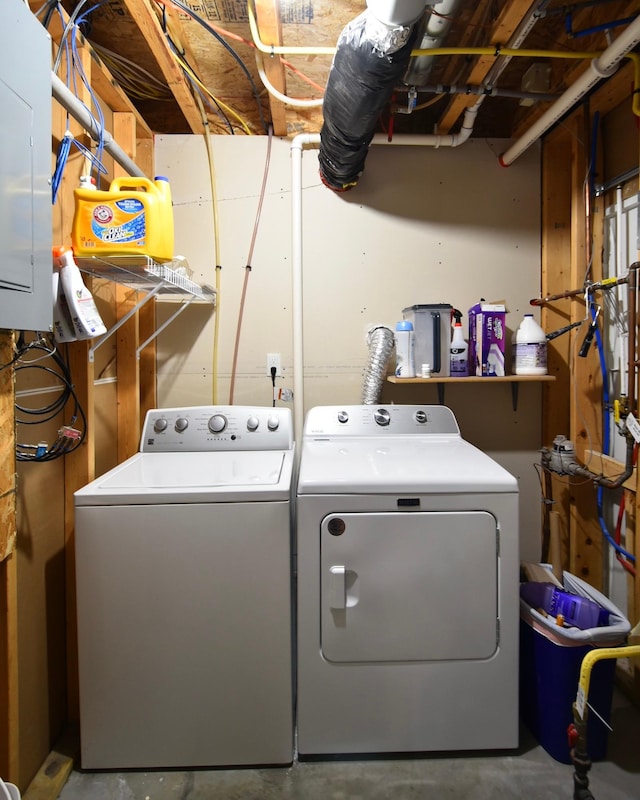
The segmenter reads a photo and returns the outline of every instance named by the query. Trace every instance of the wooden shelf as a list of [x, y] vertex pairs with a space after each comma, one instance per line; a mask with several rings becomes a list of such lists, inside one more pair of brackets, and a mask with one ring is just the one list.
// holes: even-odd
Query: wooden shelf
[[499, 377], [495, 376], [491, 377], [470, 376], [466, 377], [443, 377], [433, 376], [430, 378], [423, 378], [419, 377], [411, 378], [399, 378], [395, 376], [388, 376], [387, 381], [391, 383], [402, 384], [454, 383], [496, 383], [505, 382], [509, 383], [520, 382], [550, 382], [555, 381], [555, 376], [546, 375], [538, 376], [528, 376], [509, 375]]
[[550, 375], [532, 376], [524, 376], [514, 375], [486, 377], [475, 376], [461, 377], [441, 377], [433, 376], [429, 378], [399, 378], [393, 375], [386, 378], [388, 382], [398, 385], [422, 385], [435, 384], [438, 388], [438, 399], [440, 404], [444, 404], [444, 384], [490, 384], [507, 383], [511, 385], [513, 410], [517, 410], [518, 396], [518, 387], [519, 383], [550, 382], [555, 381], [555, 376]]

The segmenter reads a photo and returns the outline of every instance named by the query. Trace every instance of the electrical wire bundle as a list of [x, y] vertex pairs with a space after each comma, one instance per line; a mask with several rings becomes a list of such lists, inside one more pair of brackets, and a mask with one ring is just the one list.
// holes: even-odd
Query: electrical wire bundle
[[[96, 186], [100, 189], [100, 175], [108, 173], [102, 162], [104, 150], [104, 136], [105, 128], [103, 111], [85, 73], [77, 47], [77, 35], [82, 25], [89, 25], [89, 15], [107, 0], [100, 0], [83, 13], [80, 13], [90, 0], [80, 0], [65, 26], [62, 6], [59, 0], [49, 0], [34, 14], [38, 17], [42, 16], [42, 25], [47, 28], [54, 13], [58, 14], [64, 30], [53, 67], [54, 75], [58, 70], [64, 53], [66, 57], [66, 85], [80, 101], [94, 120], [95, 128], [100, 132], [95, 154], [73, 136], [70, 130], [69, 116], [67, 114], [67, 129], [59, 145], [56, 157], [56, 164], [52, 178], [52, 201], [55, 205], [61, 180], [72, 146], [74, 146], [87, 158], [91, 165], [91, 172], [96, 180]], [[95, 109], [95, 114], [82, 100], [79, 93], [78, 80], [83, 84]]]
[[[36, 334], [37, 338], [30, 342], [26, 342], [22, 331], [16, 344], [16, 352], [13, 359], [6, 364], [0, 365], [0, 371], [13, 366], [15, 373], [25, 370], [39, 370], [54, 378], [57, 382], [44, 390], [57, 393], [55, 399], [43, 407], [27, 407], [16, 402], [16, 425], [43, 425], [66, 411], [68, 404], [72, 410], [69, 424], [64, 424], [58, 429], [55, 441], [51, 444], [42, 440], [34, 444], [20, 441], [21, 437], [17, 436], [16, 447], [16, 460], [21, 461], [46, 462], [51, 461], [69, 454], [78, 448], [83, 442], [86, 436], [86, 417], [75, 393], [67, 360], [58, 350], [51, 335]], [[74, 427], [79, 422], [80, 428]]]

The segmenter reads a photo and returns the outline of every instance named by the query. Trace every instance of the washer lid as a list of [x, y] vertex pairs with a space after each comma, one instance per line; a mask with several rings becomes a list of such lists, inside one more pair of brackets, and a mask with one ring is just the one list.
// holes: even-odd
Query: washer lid
[[457, 436], [410, 436], [406, 437], [357, 438], [343, 437], [338, 440], [304, 440], [301, 453], [298, 488], [298, 494], [354, 493], [367, 494], [372, 492], [392, 494], [425, 493], [515, 492], [518, 488], [516, 478], [485, 453]]
[[75, 493], [75, 505], [156, 504], [161, 503], [242, 501], [288, 499], [290, 492], [294, 450], [288, 451], [188, 452], [166, 453], [138, 453]]

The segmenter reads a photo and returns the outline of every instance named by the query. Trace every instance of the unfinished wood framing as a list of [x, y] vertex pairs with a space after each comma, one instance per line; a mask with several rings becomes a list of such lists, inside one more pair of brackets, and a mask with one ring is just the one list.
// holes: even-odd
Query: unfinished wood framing
[[[37, 674], [21, 661], [21, 648], [17, 647], [30, 612], [21, 606], [19, 558], [16, 544], [15, 408], [14, 373], [9, 369], [0, 371], [0, 449], [2, 453], [0, 477], [0, 589], [0, 776], [22, 786], [33, 774], [33, 764], [44, 763], [24, 797], [56, 797], [73, 761], [57, 752], [40, 752], [41, 742], [56, 734], [56, 719], [47, 719], [46, 702], [42, 720], [29, 718], [28, 725], [20, 724], [25, 713], [19, 698], [32, 694], [29, 683]], [[82, 446], [56, 463], [64, 477], [64, 501], [60, 503], [61, 517], [50, 522], [60, 537], [61, 568], [55, 577], [67, 585], [47, 587], [66, 603], [66, 658], [61, 647], [55, 649], [62, 658], [67, 699], [66, 718], [72, 724], [79, 716], [75, 597], [74, 510], [73, 493], [95, 476], [98, 437], [114, 450], [113, 460], [133, 454], [139, 443], [141, 410], [155, 405], [155, 344], [149, 344], [140, 360], [128, 337], [123, 337], [118, 350], [117, 398], [111, 412], [101, 409], [112, 422], [120, 415], [121, 432], [114, 426], [113, 437], [96, 436], [96, 370], [106, 369], [110, 360], [109, 347], [97, 361], [89, 359], [90, 342], [75, 342], [68, 345], [69, 363], [76, 395], [87, 417], [87, 435]], [[79, 40], [77, 54], [104, 111], [106, 129], [147, 175], [153, 172], [153, 141], [150, 129], [119, 88], [91, 47]], [[73, 192], [86, 168], [85, 158], [72, 149], [53, 211], [52, 244], [69, 245], [75, 203]], [[121, 318], [129, 306], [131, 291], [123, 298], [109, 282], [86, 278], [109, 325]], [[55, 100], [52, 104], [52, 167], [59, 142], [68, 126], [77, 140], [92, 148], [91, 139]], [[38, 485], [54, 467], [33, 471], [23, 486], [22, 504], [37, 503]], [[145, 340], [155, 329], [155, 302], [149, 302], [133, 320], [133, 326], [139, 325]], [[13, 357], [13, 334], [0, 331], [0, 363], [9, 363]], [[25, 731], [35, 725], [39, 730], [28, 753], [24, 753]], [[105, 156], [104, 161], [108, 174], [102, 178], [107, 183], [117, 174], [112, 158]], [[52, 25], [53, 41], [61, 34]], [[48, 540], [47, 548], [55, 551], [56, 543]], [[83, 100], [91, 105], [86, 88]]]
[[[618, 103], [629, 100], [629, 70], [627, 66], [602, 90], [589, 99], [589, 116], [582, 107], [545, 139], [543, 147], [542, 273], [541, 297], [547, 297], [583, 287], [586, 281], [599, 281], [603, 276], [604, 196], [592, 198], [586, 190], [591, 134], [587, 121], [595, 111], [608, 112]], [[550, 332], [584, 319], [583, 325], [550, 341], [548, 351], [550, 373], [556, 376], [556, 382], [545, 386], [543, 433], [545, 446], [550, 447], [556, 435], [562, 434], [575, 443], [577, 459], [597, 474], [614, 477], [622, 473], [624, 465], [602, 454], [603, 437], [602, 377], [595, 344], [584, 359], [577, 355], [585, 335], [590, 313], [584, 293], [570, 298], [558, 299], [543, 305], [542, 317], [544, 329]], [[561, 560], [563, 567], [603, 591], [605, 557], [608, 547], [598, 520], [595, 485], [592, 481], [553, 474], [547, 480], [553, 503], [549, 518], [553, 520], [552, 550], [548, 557]], [[626, 517], [625, 550], [637, 555], [638, 470], [624, 484]], [[629, 574], [627, 578], [627, 607], [622, 609], [634, 625], [640, 611], [640, 578]], [[640, 702], [640, 668], [630, 660], [621, 673], [623, 683], [636, 700]], [[597, 151], [596, 173], [602, 175], [602, 153]], [[598, 305], [603, 302], [601, 293], [592, 298]], [[636, 375], [635, 397], [637, 403], [638, 391]]]
[[[14, 553], [16, 537], [16, 493], [14, 407], [15, 398], [13, 370], [3, 368], [0, 372], [0, 773], [10, 780], [17, 775], [18, 745], [18, 664], [17, 641], [16, 571], [16, 561]], [[14, 334], [8, 331], [0, 331], [0, 365], [11, 363], [14, 355]]]

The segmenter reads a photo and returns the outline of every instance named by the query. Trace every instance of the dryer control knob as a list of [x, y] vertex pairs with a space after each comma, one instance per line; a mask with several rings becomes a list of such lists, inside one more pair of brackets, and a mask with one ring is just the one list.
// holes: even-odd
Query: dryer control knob
[[270, 431], [275, 431], [278, 429], [279, 425], [279, 421], [278, 417], [274, 416], [272, 416], [268, 418], [267, 422], [267, 426]]
[[347, 411], [342, 410], [337, 413], [337, 418], [339, 422], [344, 424], [344, 423], [348, 422], [349, 418], [349, 415]]
[[154, 423], [153, 428], [156, 433], [162, 432], [166, 430], [168, 424], [166, 418], [158, 418]]
[[422, 424], [427, 422], [428, 421], [427, 414], [424, 410], [417, 410], [415, 416], [415, 418], [417, 422]]
[[388, 426], [390, 423], [390, 414], [388, 410], [380, 408], [382, 409], [377, 409], [374, 413], [374, 418], [376, 423], [380, 426]]
[[247, 429], [250, 431], [256, 431], [259, 426], [259, 418], [253, 415], [248, 418], [247, 423]]
[[209, 430], [213, 433], [220, 433], [224, 431], [227, 425], [227, 419], [221, 414], [215, 414], [210, 418], [208, 422], [208, 426]]
[[189, 423], [187, 419], [183, 417], [179, 417], [175, 423], [175, 428], [176, 432], [180, 433], [185, 431], [188, 427]]

